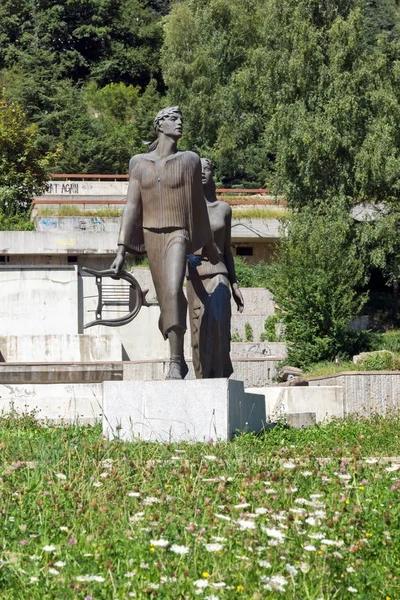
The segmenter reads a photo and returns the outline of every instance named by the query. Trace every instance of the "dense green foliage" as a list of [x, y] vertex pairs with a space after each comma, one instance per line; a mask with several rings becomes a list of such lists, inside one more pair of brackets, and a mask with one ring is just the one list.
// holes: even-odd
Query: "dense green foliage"
[[290, 202], [296, 205], [319, 201], [334, 192], [355, 197], [380, 198], [397, 197], [399, 184], [400, 109], [398, 8], [395, 0], [376, 3], [365, 0], [284, 0], [187, 0], [173, 5], [167, 22], [163, 50], [163, 72], [170, 100], [181, 104], [187, 121], [186, 145], [214, 159], [219, 177], [253, 179], [285, 192]]
[[37, 142], [37, 129], [35, 125], [29, 125], [19, 105], [15, 103], [9, 103], [4, 91], [0, 103], [0, 229], [30, 229], [29, 216], [32, 196], [43, 191], [49, 176], [49, 171], [57, 158], [57, 153], [44, 155], [38, 151]]
[[31, 418], [0, 418], [0, 467], [2, 479], [2, 533], [0, 583], [2, 598], [9, 600], [95, 599], [144, 598], [196, 598], [200, 589], [204, 598], [270, 600], [280, 597], [305, 599], [398, 598], [400, 589], [397, 573], [400, 555], [398, 454], [400, 450], [400, 421], [397, 414], [361, 420], [349, 418], [299, 431], [278, 426], [258, 436], [242, 434], [229, 443], [205, 444], [165, 444], [103, 440], [100, 427], [41, 427]]
[[8, 0], [0, 2], [0, 71], [10, 97], [19, 102], [25, 111], [29, 120], [38, 126], [41, 146], [45, 150], [53, 150], [60, 143], [64, 151], [58, 162], [58, 170], [64, 172], [126, 172], [130, 156], [142, 148], [142, 141], [152, 133], [151, 121], [159, 105], [159, 90], [163, 90], [158, 53], [162, 42], [161, 14], [169, 4], [165, 2], [154, 2], [152, 7], [142, 0], [71, 0], [67, 2], [37, 2], [30, 0], [15, 3]]
[[324, 359], [333, 359], [337, 354], [357, 353], [358, 334], [349, 329], [349, 325], [354, 316], [358, 314], [366, 300], [366, 295], [360, 292], [366, 280], [366, 268], [359, 250], [358, 242], [351, 217], [343, 209], [343, 203], [333, 205], [324, 211], [306, 207], [293, 218], [287, 221], [280, 249], [279, 259], [272, 267], [270, 272], [269, 287], [273, 292], [278, 311], [284, 323], [285, 335], [289, 345], [288, 352], [289, 361], [294, 365], [303, 367]]

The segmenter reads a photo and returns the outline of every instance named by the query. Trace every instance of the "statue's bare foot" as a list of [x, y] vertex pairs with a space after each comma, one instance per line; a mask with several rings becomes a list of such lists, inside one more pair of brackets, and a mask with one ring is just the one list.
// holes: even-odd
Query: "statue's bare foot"
[[170, 364], [168, 373], [166, 379], [184, 379], [188, 372], [188, 367], [185, 361], [183, 360], [179, 362], [175, 361], [171, 361]]

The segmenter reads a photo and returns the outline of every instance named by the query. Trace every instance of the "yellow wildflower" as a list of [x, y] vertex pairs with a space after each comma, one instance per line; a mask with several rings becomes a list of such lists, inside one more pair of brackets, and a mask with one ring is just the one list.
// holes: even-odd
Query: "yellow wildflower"
[[236, 587], [237, 591], [244, 591], [245, 588], [243, 587], [245, 586], [239, 585]]
[[208, 572], [206, 571], [202, 573], [202, 577], [204, 578], [208, 578], [210, 576]]

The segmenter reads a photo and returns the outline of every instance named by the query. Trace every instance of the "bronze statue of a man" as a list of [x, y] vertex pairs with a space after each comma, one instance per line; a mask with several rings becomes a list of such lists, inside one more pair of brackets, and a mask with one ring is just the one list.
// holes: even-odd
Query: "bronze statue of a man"
[[167, 379], [184, 379], [188, 370], [184, 357], [183, 346], [186, 323], [187, 302], [183, 290], [183, 285], [188, 255], [203, 247], [212, 263], [219, 260], [213, 243], [208, 214], [202, 188], [201, 162], [198, 155], [189, 151], [178, 151], [177, 143], [182, 134], [182, 117], [179, 107], [171, 107], [159, 111], [154, 122], [157, 138], [150, 146], [148, 154], [138, 154], [131, 159], [129, 167], [129, 181], [126, 205], [123, 211], [116, 258], [110, 267], [117, 272], [122, 269], [126, 252], [137, 254], [146, 252], [160, 307], [159, 327], [165, 339], [169, 340], [171, 360]]

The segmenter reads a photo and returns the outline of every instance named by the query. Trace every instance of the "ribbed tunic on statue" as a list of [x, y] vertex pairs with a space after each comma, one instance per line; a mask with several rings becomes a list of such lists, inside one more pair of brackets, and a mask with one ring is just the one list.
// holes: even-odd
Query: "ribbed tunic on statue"
[[129, 203], [129, 210], [125, 210], [122, 219], [119, 244], [124, 244], [128, 251], [135, 253], [144, 251], [143, 228], [152, 230], [173, 229], [183, 229], [187, 231], [189, 236], [189, 251], [193, 252], [208, 243], [211, 238], [211, 233], [207, 211], [202, 191], [201, 174], [201, 164], [198, 155], [192, 152], [179, 152], [161, 160], [145, 154], [135, 156], [131, 161], [130, 170], [130, 185], [136, 186], [136, 193], [130, 196], [128, 191], [127, 206]]

